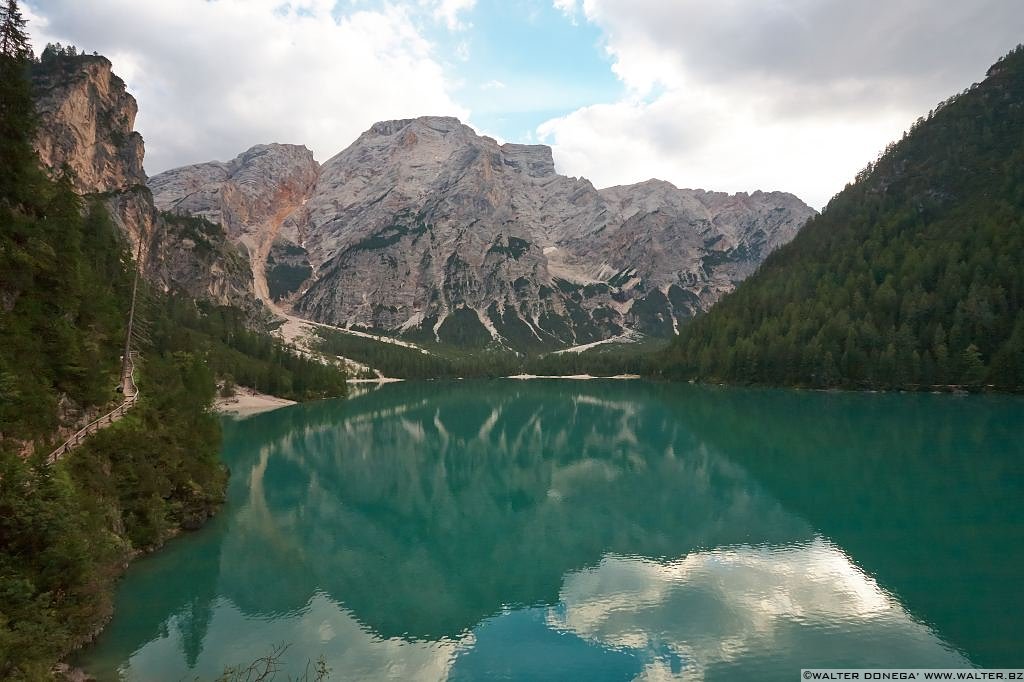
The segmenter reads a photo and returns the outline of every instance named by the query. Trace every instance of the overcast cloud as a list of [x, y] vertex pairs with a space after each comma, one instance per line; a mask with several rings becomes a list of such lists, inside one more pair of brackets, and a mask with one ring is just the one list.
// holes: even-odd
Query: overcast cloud
[[468, 112], [451, 99], [444, 71], [414, 22], [420, 10], [442, 22], [456, 22], [459, 8], [473, 5], [445, 0], [433, 8], [388, 6], [378, 10], [359, 9], [336, 20], [332, 15], [334, 0], [217, 0], [213, 2], [190, 0], [42, 0], [30, 4], [32, 33], [38, 50], [49, 41], [74, 41], [79, 47], [108, 56], [139, 102], [138, 128], [146, 139], [146, 170], [151, 174], [180, 165], [215, 159], [228, 160], [255, 144], [270, 142], [306, 144], [321, 162], [340, 151], [376, 121], [438, 112], [465, 117]]
[[[254, 144], [271, 141], [306, 144], [322, 162], [345, 147], [375, 121], [429, 114], [458, 116], [472, 124], [472, 112], [460, 98], [486, 91], [493, 103], [516, 102], [517, 126], [535, 116], [526, 133], [480, 130], [513, 141], [541, 140], [553, 145], [559, 171], [589, 177], [598, 187], [659, 177], [683, 186], [732, 191], [789, 190], [819, 208], [885, 146], [937, 102], [981, 79], [987, 66], [1024, 38], [1024, 6], [1020, 0], [520, 0], [525, 21], [546, 21], [567, 37], [588, 27], [601, 35], [599, 42], [583, 41], [591, 55], [566, 52], [560, 69], [528, 64], [529, 40], [506, 40], [507, 20], [495, 22], [498, 0], [290, 0], [26, 0], [37, 50], [48, 41], [70, 42], [108, 56], [141, 105], [137, 125], [147, 142], [146, 168], [151, 173], [187, 163], [230, 158]], [[619, 79], [622, 95], [564, 109], [565, 92], [587, 92], [588, 76], [564, 67], [585, 58]], [[473, 73], [478, 82], [466, 82], [475, 44], [507, 49], [508, 74]], [[505, 87], [566, 74], [576, 82], [544, 82], [545, 88]]]
[[982, 79], [987, 67], [1024, 38], [1024, 3], [1017, 0], [777, 0], [553, 0], [572, 20], [592, 22], [602, 28], [614, 71], [630, 91], [621, 101], [595, 104], [541, 125], [541, 138], [554, 146], [557, 167], [565, 173], [586, 175], [598, 185], [628, 183], [654, 176], [672, 180], [676, 185], [735, 191], [759, 188], [790, 190], [819, 208], [888, 144], [939, 101]]

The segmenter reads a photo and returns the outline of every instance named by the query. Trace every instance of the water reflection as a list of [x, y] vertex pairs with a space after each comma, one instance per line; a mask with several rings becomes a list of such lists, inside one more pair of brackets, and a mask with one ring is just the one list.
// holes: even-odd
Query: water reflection
[[[226, 510], [211, 526], [134, 567], [120, 588], [116, 619], [82, 663], [101, 679], [213, 678], [224, 666], [262, 656], [273, 643], [291, 642], [286, 662], [298, 668], [323, 653], [338, 679], [636, 678], [728, 679], [740, 669], [760, 670], [759, 679], [789, 679], [801, 665], [928, 665], [948, 668], [965, 663], [983, 632], [944, 621], [948, 614], [917, 594], [910, 576], [930, 575], [929, 593], [952, 595], [966, 589], [941, 571], [906, 565], [937, 549], [913, 540], [950, 532], [942, 510], [906, 509], [892, 491], [915, 479], [937, 493], [954, 484], [970, 494], [981, 476], [992, 485], [984, 523], [998, 523], [1008, 538], [1020, 537], [1019, 508], [998, 502], [1021, 488], [1018, 441], [1002, 440], [1022, 412], [1020, 403], [1001, 401], [947, 420], [940, 435], [920, 429], [922, 415], [942, 415], [942, 399], [893, 403], [874, 413], [865, 398], [731, 391], [614, 383], [464, 382], [392, 385], [345, 402], [297, 406], [227, 425], [225, 458], [233, 470]], [[954, 451], [967, 440], [1000, 472], [972, 474]], [[887, 476], [877, 458], [899, 454]], [[991, 615], [995, 604], [980, 597], [973, 606]], [[865, 543], [855, 529], [876, 534]], [[958, 633], [949, 644], [936, 633]]]
[[629, 557], [606, 557], [597, 566], [567, 575], [558, 606], [550, 609], [549, 624], [592, 641], [637, 652], [644, 661], [644, 679], [660, 679], [673, 674], [683, 679], [730, 678], [740, 669], [756, 670], [759, 679], [793, 678], [794, 654], [806, 666], [871, 667], [887, 665], [957, 667], [969, 665], [967, 660], [938, 639], [932, 631], [912, 618], [893, 597], [885, 592], [832, 544], [818, 538], [810, 543], [783, 547], [742, 547], [696, 552], [674, 561], [658, 562]]

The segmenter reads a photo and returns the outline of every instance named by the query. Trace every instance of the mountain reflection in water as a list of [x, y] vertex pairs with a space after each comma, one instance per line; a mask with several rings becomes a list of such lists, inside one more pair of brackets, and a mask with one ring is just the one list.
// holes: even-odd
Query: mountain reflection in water
[[338, 679], [662, 679], [728, 679], [755, 672], [758, 679], [791, 679], [799, 667], [941, 667], [1014, 665], [1023, 597], [1007, 580], [1024, 550], [1022, 451], [1017, 431], [1024, 418], [1024, 403], [1014, 398], [827, 394], [654, 385], [641, 382], [478, 382], [394, 384], [347, 401], [301, 405], [225, 424], [225, 460], [232, 469], [228, 505], [211, 525], [134, 566], [120, 587], [114, 622], [79, 663], [101, 679], [213, 678], [225, 667], [264, 655], [274, 643], [291, 643], [283, 661], [293, 675], [322, 654]]

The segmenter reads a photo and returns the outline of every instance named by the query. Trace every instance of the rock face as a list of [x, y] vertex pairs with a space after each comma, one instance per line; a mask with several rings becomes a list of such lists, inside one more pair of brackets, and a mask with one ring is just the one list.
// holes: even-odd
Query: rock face
[[[267, 281], [265, 263], [270, 260], [272, 274], [293, 256], [305, 253], [295, 245], [303, 239], [297, 232], [294, 221], [282, 230], [284, 220], [301, 208], [318, 177], [319, 166], [309, 149], [294, 145], [271, 144], [255, 146], [227, 163], [212, 162], [173, 170], [155, 176], [149, 183], [160, 210], [182, 215], [197, 216], [222, 226], [231, 241], [242, 246], [252, 262], [257, 294], [265, 300], [272, 296]], [[282, 292], [275, 287], [274, 294], [288, 294], [291, 290]], [[296, 284], [309, 275], [307, 264], [304, 274]]]
[[255, 146], [227, 163], [212, 162], [168, 171], [147, 180], [143, 167], [144, 141], [133, 129], [137, 105], [104, 57], [55, 57], [34, 68], [33, 79], [40, 125], [36, 147], [43, 162], [54, 169], [69, 167], [82, 194], [101, 195], [135, 251], [141, 251], [144, 275], [162, 287], [258, 312], [260, 300], [277, 301], [316, 321], [402, 334], [413, 340], [471, 346], [497, 345], [526, 352], [563, 348], [636, 333], [666, 337], [694, 313], [706, 309], [753, 271], [771, 250], [791, 239], [813, 211], [797, 198], [786, 193], [725, 194], [676, 188], [658, 180], [597, 191], [588, 180], [558, 175], [548, 146], [498, 144], [452, 118], [430, 117], [377, 123], [321, 168], [305, 147], [275, 144]]
[[124, 82], [112, 72], [110, 61], [98, 56], [55, 57], [33, 70], [33, 88], [37, 111], [41, 123], [36, 141], [36, 148], [43, 165], [59, 170], [66, 164], [73, 171], [76, 188], [83, 193], [117, 191], [136, 185], [144, 185], [147, 179], [143, 169], [144, 144], [141, 136], [133, 128], [137, 110], [136, 100], [126, 91]]
[[110, 62], [101, 56], [55, 56], [33, 67], [32, 82], [38, 117], [36, 148], [42, 163], [57, 172], [66, 167], [72, 171], [75, 188], [84, 195], [99, 195], [129, 242], [133, 255], [141, 254], [142, 274], [163, 289], [183, 291], [194, 297], [243, 308], [256, 316], [262, 307], [253, 294], [253, 277], [247, 260], [219, 226], [164, 219], [155, 206], [143, 166], [144, 146], [142, 137], [133, 128], [138, 106], [120, 78], [113, 74]]
[[778, 192], [730, 195], [678, 188], [658, 180], [597, 191], [588, 180], [557, 175], [549, 146], [498, 144], [452, 118], [425, 117], [377, 123], [319, 169], [306, 149], [274, 144], [255, 147], [227, 164], [211, 163], [169, 171], [149, 180], [159, 208], [222, 223], [231, 239], [245, 245], [258, 272], [266, 260], [269, 277], [260, 294], [273, 290], [302, 315], [318, 321], [401, 334], [413, 340], [471, 346], [498, 345], [527, 352], [569, 347], [634, 333], [667, 336], [694, 313], [707, 308], [753, 271], [772, 249], [790, 240], [814, 211], [792, 195]]

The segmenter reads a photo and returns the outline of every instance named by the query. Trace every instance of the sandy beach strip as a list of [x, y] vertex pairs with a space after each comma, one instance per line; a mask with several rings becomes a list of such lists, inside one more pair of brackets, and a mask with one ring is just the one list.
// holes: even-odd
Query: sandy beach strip
[[238, 387], [235, 395], [230, 397], [217, 397], [214, 403], [214, 411], [240, 417], [245, 417], [291, 405], [296, 404], [294, 401], [266, 394], [255, 392], [248, 388]]

